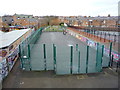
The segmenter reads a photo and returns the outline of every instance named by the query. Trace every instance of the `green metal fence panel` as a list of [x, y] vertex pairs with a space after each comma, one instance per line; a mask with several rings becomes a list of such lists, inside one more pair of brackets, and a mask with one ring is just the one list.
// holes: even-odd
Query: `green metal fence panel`
[[82, 74], [80, 73], [86, 73], [86, 57], [87, 49], [86, 45], [81, 45], [83, 46], [79, 45], [78, 45], [80, 52], [81, 50], [80, 55], [80, 60], [79, 64], [80, 62], [80, 67], [79, 71], [81, 71], [78, 73]]
[[[57, 45], [57, 52], [56, 50], [56, 46], [54, 45], [38, 44], [34, 44], [34, 46], [30, 51], [30, 48], [31, 44], [27, 46], [27, 53], [25, 47], [24, 48], [24, 53], [22, 53], [21, 61], [23, 65], [24, 66], [22, 66], [24, 70], [32, 70], [36, 71], [47, 70], [55, 70], [55, 71], [57, 75], [72, 74], [90, 73], [100, 72], [102, 68], [102, 63], [103, 51], [104, 47], [102, 45], [98, 45], [97, 47], [97, 51], [91, 47], [87, 46], [83, 49], [86, 49], [86, 52], [81, 52], [80, 54], [80, 49], [78, 49], [77, 51], [76, 46], [61, 46]], [[83, 57], [81, 56], [84, 55]], [[83, 61], [84, 60], [86, 61]]]
[[71, 67], [71, 50], [70, 46], [63, 46], [57, 45], [57, 49], [55, 50], [57, 50], [56, 55], [56, 74], [62, 75], [66, 74], [70, 74], [71, 72], [70, 73]]
[[[31, 53], [30, 52], [32, 48], [34, 45], [33, 43], [35, 43], [40, 35], [42, 31], [42, 28], [40, 29], [35, 32], [34, 32], [21, 43], [19, 47], [20, 55], [21, 67], [25, 70], [30, 70], [32, 66], [31, 67], [30, 60], [31, 60], [30, 55]], [[32, 43], [30, 46], [27, 44]]]
[[[45, 70], [45, 65], [44, 58], [43, 45], [44, 44], [34, 44], [34, 46], [31, 51], [31, 59], [30, 57], [31, 61], [31, 64], [32, 70], [40, 70], [38, 71], [42, 70]], [[31, 43], [30, 46], [33, 46]]]
[[104, 54], [103, 56], [103, 60], [102, 67], [108, 67], [109, 65], [110, 57]]
[[97, 51], [98, 49], [96, 60], [97, 64], [96, 62], [96, 70], [97, 72], [101, 72], [102, 68], [102, 64], [103, 60], [102, 62], [104, 48], [104, 45], [98, 44], [97, 48], [98, 46]]
[[23, 70], [30, 70], [30, 66], [29, 57], [28, 49], [28, 45], [24, 43], [23, 42], [20, 46], [21, 51], [20, 49], [21, 53], [21, 57], [20, 55], [22, 67]]
[[95, 73], [96, 71], [96, 56], [97, 50], [96, 52], [95, 48], [91, 47], [89, 47], [89, 52], [88, 50], [89, 55], [88, 60], [88, 72], [86, 73]]
[[[86, 45], [77, 45], [79, 44], [73, 45], [68, 45], [70, 46], [63, 45], [63, 46], [51, 44], [34, 44], [38, 41], [37, 40], [41, 34], [42, 33], [42, 29], [40, 29], [36, 31], [29, 37], [24, 41], [22, 43], [19, 48], [20, 50], [21, 63], [21, 67], [26, 70], [39, 70], [37, 71], [46, 70], [55, 70], [55, 71], [57, 75], [72, 74], [92, 73], [93, 73], [102, 71], [102, 67], [108, 66], [110, 63], [110, 58], [111, 54], [110, 52], [108, 59], [104, 53], [103, 55], [104, 47], [104, 46], [100, 44], [97, 44], [97, 51], [93, 48]], [[110, 44], [110, 48], [112, 51], [112, 44]], [[31, 45], [28, 45], [29, 44]]]
[[53, 52], [53, 48], [52, 44], [46, 44], [46, 66], [47, 70], [54, 70], [54, 63]]
[[[110, 63], [110, 55], [107, 55], [104, 51], [103, 58], [102, 67], [108, 67]], [[106, 47], [105, 46], [105, 48], [106, 48]]]
[[[79, 58], [80, 58], [79, 55], [78, 44], [76, 45], [77, 47], [77, 49], [74, 45], [73, 54], [73, 59], [72, 64], [73, 62], [72, 66], [73, 64], [72, 69], [72, 74], [78, 74], [78, 67], [80, 66], [79, 63], [80, 65]], [[79, 67], [79, 69], [80, 69], [80, 68]]]
[[[39, 29], [33, 33], [32, 34], [29, 38], [29, 43], [31, 44], [35, 44], [40, 36], [42, 32], [43, 28], [41, 28]], [[32, 45], [32, 47], [33, 47], [33, 46]]]

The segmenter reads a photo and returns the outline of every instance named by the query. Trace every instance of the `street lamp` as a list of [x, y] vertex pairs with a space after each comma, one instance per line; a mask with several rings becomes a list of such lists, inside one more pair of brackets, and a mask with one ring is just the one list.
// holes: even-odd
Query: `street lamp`
[[89, 24], [90, 28], [92, 25], [91, 24], [93, 20], [89, 20]]
[[29, 24], [28, 26], [30, 29], [30, 20], [28, 15], [28, 20]]
[[[17, 17], [18, 20], [21, 18], [19, 17]], [[18, 23], [17, 21], [17, 26], [18, 24]], [[21, 22], [19, 22], [19, 23], [20, 23]]]
[[38, 20], [36, 20], [36, 28], [38, 29], [39, 28], [38, 25]]
[[8, 22], [5, 18], [4, 23], [5, 21], [4, 26], [5, 27], [7, 27], [8, 26]]
[[93, 20], [89, 20], [89, 24], [90, 30], [91, 31], [92, 24], [91, 26], [91, 24]]
[[14, 22], [13, 24], [14, 20], [12, 18], [13, 27], [14, 26]]
[[40, 16], [38, 19], [38, 26], [40, 29], [40, 24], [39, 26], [40, 22]]

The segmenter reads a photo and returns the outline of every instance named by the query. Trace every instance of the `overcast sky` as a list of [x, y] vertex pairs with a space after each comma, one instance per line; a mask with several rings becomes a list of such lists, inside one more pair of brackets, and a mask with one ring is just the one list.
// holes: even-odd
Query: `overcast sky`
[[16, 13], [19, 14], [33, 14], [35, 16], [52, 15], [56, 15], [65, 16], [70, 15], [68, 16], [72, 15], [93, 16], [99, 16], [97, 15], [103, 16], [107, 16], [109, 14], [112, 16], [117, 16], [118, 14], [118, 1], [120, 1], [120, 0], [1, 0], [0, 3], [0, 16], [7, 14], [8, 15], [12, 15]]

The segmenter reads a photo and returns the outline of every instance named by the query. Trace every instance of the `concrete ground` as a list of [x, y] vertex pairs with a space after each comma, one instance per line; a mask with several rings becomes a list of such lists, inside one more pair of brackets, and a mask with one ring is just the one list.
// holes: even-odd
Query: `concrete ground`
[[[118, 73], [114, 72], [110, 69], [109, 68], [103, 69], [103, 71], [99, 73], [88, 74], [70, 75], [56, 75], [54, 71], [23, 71], [18, 67], [20, 67], [19, 62], [20, 64], [19, 60], [18, 60], [15, 65], [15, 66], [11, 72], [9, 74], [3, 81], [3, 88], [118, 88]], [[44, 32], [46, 33], [50, 33], [46, 35], [41, 34], [43, 35], [39, 36], [43, 38], [40, 38], [39, 37], [37, 44], [43, 43], [47, 43], [64, 45], [80, 43], [80, 41], [73, 37], [71, 37], [73, 39], [69, 39], [70, 37], [69, 35], [63, 35], [62, 33], [56, 32], [58, 37], [56, 38], [55, 36], [56, 34], [52, 32]], [[40, 39], [44, 38], [46, 39], [42, 40]], [[62, 38], [65, 37], [66, 37], [66, 39]], [[59, 40], [62, 40], [60, 43]], [[53, 41], [57, 41], [57, 43], [55, 42]]]
[[3, 84], [3, 88], [118, 88], [118, 74], [114, 72], [113, 72], [109, 69], [104, 69], [103, 72], [94, 74], [88, 74], [72, 75], [64, 75], [66, 76], [62, 75], [63, 76], [55, 75], [56, 74], [52, 71], [43, 71], [39, 72], [31, 71], [22, 71], [19, 67], [19, 62], [18, 60], [13, 70], [9, 73], [8, 77], [4, 79]]

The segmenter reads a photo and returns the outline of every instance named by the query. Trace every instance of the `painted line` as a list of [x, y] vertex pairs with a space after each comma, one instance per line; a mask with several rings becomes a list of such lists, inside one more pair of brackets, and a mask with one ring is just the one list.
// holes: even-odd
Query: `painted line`
[[113, 69], [109, 67], [110, 70], [114, 70]]
[[76, 76], [78, 80], [79, 79], [85, 79], [84, 75], [79, 75], [81, 76]]

